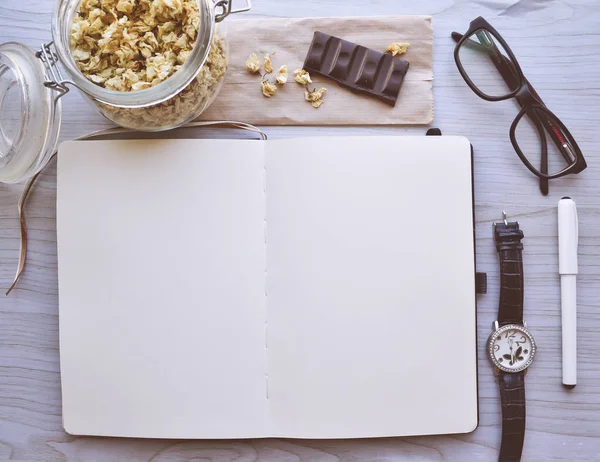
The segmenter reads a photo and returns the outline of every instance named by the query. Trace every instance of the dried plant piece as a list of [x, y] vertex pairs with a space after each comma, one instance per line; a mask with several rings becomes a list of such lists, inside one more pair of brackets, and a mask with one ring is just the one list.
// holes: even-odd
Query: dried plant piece
[[393, 43], [386, 48], [385, 53], [391, 53], [393, 57], [402, 55], [402, 54], [406, 53], [408, 48], [411, 45], [408, 43], [403, 43], [397, 42], [399, 43]]
[[245, 66], [248, 71], [252, 73], [256, 73], [260, 71], [261, 67], [260, 61], [256, 53], [252, 53], [246, 61]]
[[261, 90], [264, 96], [269, 98], [275, 94], [277, 90], [277, 86], [266, 79], [264, 79], [261, 84]]
[[279, 69], [276, 76], [276, 83], [280, 85], [282, 85], [286, 83], [288, 79], [288, 70], [287, 65], [282, 65]]
[[313, 107], [318, 108], [323, 104], [322, 98], [326, 92], [326, 88], [320, 88], [319, 90], [313, 89], [312, 93], [307, 89], [305, 89], [305, 99], [312, 104]]
[[[227, 46], [224, 38], [217, 28], [213, 40], [207, 60], [196, 78], [182, 91], [168, 100], [153, 106], [138, 108], [124, 108], [100, 104], [100, 110], [111, 120], [123, 126], [136, 129], [149, 130], [163, 129], [177, 126], [189, 120], [204, 110], [211, 103], [223, 82], [228, 65]], [[141, 90], [149, 87], [150, 83], [141, 81], [132, 85], [132, 90]]]
[[294, 80], [298, 83], [302, 85], [305, 85], [309, 83], [313, 83], [308, 72], [303, 69], [298, 69], [294, 71]]
[[323, 95], [327, 92], [326, 88], [320, 88], [319, 90], [313, 89], [313, 91], [309, 92], [307, 88], [305, 91], [305, 96], [307, 101], [312, 102], [322, 99]]
[[264, 69], [266, 73], [271, 73], [273, 72], [273, 68], [271, 59], [269, 54], [265, 54], [264, 61]]
[[84, 76], [101, 87], [119, 91], [135, 91], [159, 84], [175, 73], [184, 63], [191, 53], [197, 37], [200, 20], [200, 14], [197, 0], [81, 0], [70, 29], [70, 47], [77, 66]]

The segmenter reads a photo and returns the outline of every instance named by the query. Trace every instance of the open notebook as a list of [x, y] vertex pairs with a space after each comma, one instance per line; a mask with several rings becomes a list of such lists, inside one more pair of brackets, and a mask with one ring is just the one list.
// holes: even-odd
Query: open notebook
[[476, 322], [471, 150], [465, 137], [381, 137], [311, 138], [274, 141], [216, 140], [88, 141], [62, 143], [59, 154], [57, 211], [59, 282], [60, 348], [64, 428], [70, 434], [165, 438], [249, 438], [260, 437], [329, 438], [375, 437], [472, 432], [477, 425]]

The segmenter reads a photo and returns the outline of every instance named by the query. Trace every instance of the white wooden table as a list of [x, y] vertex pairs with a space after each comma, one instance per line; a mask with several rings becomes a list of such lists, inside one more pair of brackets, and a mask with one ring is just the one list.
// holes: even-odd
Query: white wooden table
[[[489, 293], [478, 300], [480, 426], [469, 435], [340, 441], [255, 440], [251, 441], [179, 441], [108, 439], [70, 436], [62, 431], [58, 339], [57, 272], [55, 221], [55, 167], [51, 164], [38, 183], [29, 205], [30, 250], [27, 270], [17, 289], [8, 297], [0, 297], [0, 459], [43, 460], [144, 460], [279, 461], [456, 460], [463, 461], [496, 460], [500, 437], [500, 407], [497, 387], [483, 347], [496, 315], [498, 300], [498, 263], [491, 237], [491, 224], [505, 208], [511, 218], [518, 219], [525, 232], [526, 319], [539, 345], [539, 354], [527, 376], [527, 432], [523, 460], [600, 460], [600, 167], [597, 160], [600, 149], [600, 3], [595, 0], [500, 0], [492, 1], [440, 0], [306, 0], [300, 1], [256, 0], [250, 16], [330, 16], [406, 14], [431, 14], [434, 18], [435, 124], [447, 134], [468, 135], [475, 148], [475, 172], [478, 270], [489, 272]], [[452, 58], [454, 44], [449, 35], [454, 30], [465, 32], [471, 20], [482, 14], [506, 37], [528, 77], [549, 107], [570, 127], [590, 165], [582, 175], [552, 181], [550, 195], [542, 197], [536, 180], [516, 157], [508, 138], [508, 129], [517, 111], [513, 102], [488, 103], [475, 96], [459, 76]], [[557, 264], [556, 201], [565, 194], [577, 200], [580, 215], [579, 340], [579, 385], [569, 392], [561, 386], [559, 278]], [[36, 47], [49, 39], [53, 0], [0, 0], [0, 42], [17, 41]], [[0, 184], [0, 289], [8, 288], [16, 266], [19, 246], [19, 226], [15, 207], [22, 186]], [[62, 139], [69, 139], [109, 125], [74, 90], [64, 100]], [[375, 128], [265, 128], [271, 138], [328, 134], [423, 134], [425, 127]]]

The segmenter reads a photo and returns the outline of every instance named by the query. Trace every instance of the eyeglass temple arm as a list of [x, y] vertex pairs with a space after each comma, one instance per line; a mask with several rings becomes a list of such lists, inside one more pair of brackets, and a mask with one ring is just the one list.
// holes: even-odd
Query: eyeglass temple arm
[[[548, 161], [548, 147], [546, 137], [544, 134], [544, 129], [549, 134], [560, 151], [563, 156], [567, 159], [567, 155], [563, 150], [562, 144], [553, 131], [544, 124], [542, 118], [545, 113], [538, 114], [538, 111], [528, 111], [527, 115], [534, 124], [539, 134], [539, 138], [541, 142], [541, 155], [539, 168], [541, 173], [547, 175], [549, 170]], [[502, 65], [496, 66], [503, 78], [510, 88], [514, 88], [518, 80], [518, 76], [510, 60], [498, 51], [502, 61]], [[539, 187], [542, 194], [546, 196], [549, 192], [549, 178], [539, 177]], [[525, 83], [532, 94], [542, 104], [543, 102], [529, 81], [525, 78]], [[516, 99], [519, 105], [523, 108], [525, 104], [517, 94]]]
[[[490, 57], [493, 63], [509, 87], [513, 89], [516, 85], [515, 81], [518, 77], [510, 59], [505, 56], [499, 51], [494, 42], [490, 44], [496, 49], [497, 53], [502, 59], [500, 60], [495, 60], [487, 48], [473, 40], [469, 39], [464, 43], [473, 48], [487, 53]], [[562, 131], [559, 127], [555, 127], [550, 120], [544, 117], [548, 123], [541, 123], [567, 162], [573, 162], [573, 155], [570, 144], [560, 133]], [[525, 83], [532, 94], [544, 107], [546, 105], [529, 81], [525, 78]], [[462, 33], [452, 32], [451, 37], [458, 43], [463, 37]], [[517, 101], [521, 107], [525, 107], [523, 103], [517, 96]], [[537, 113], [536, 116], [539, 122], [543, 122]], [[529, 116], [533, 117], [531, 113], [527, 112]], [[547, 171], [547, 160], [545, 168]], [[565, 143], [569, 148], [565, 148]]]
[[[544, 136], [544, 125], [537, 112], [528, 111], [528, 115], [538, 131], [541, 147], [540, 172], [547, 175], [548, 173], [548, 146], [546, 136]], [[549, 192], [549, 179], [544, 177], [539, 177], [539, 187], [541, 192], [545, 197]]]
[[[548, 116], [544, 111], [528, 111], [527, 115], [533, 118], [534, 113], [538, 122], [540, 122], [542, 126], [548, 134], [568, 164], [573, 163], [577, 160], [571, 144], [569, 140], [564, 135], [561, 128], [557, 126]], [[525, 78], [525, 83], [535, 99], [545, 107], [547, 107], [539, 95], [529, 81]], [[519, 100], [519, 104], [523, 107], [523, 105]], [[548, 173], [543, 171], [542, 171], [542, 173]]]

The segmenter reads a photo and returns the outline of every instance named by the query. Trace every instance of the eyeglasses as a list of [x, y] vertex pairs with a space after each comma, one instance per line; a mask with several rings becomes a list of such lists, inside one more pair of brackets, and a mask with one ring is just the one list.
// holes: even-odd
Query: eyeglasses
[[464, 35], [453, 32], [452, 37], [457, 43], [454, 53], [454, 58], [459, 71], [468, 86], [481, 98], [488, 101], [499, 101], [515, 98], [521, 109], [510, 127], [510, 138], [513, 146], [520, 159], [531, 172], [540, 178], [540, 189], [544, 195], [548, 194], [548, 180], [583, 171], [587, 165], [582, 153], [568, 129], [547, 107], [524, 75], [511, 49], [497, 31], [482, 16], [472, 21], [468, 30]]

